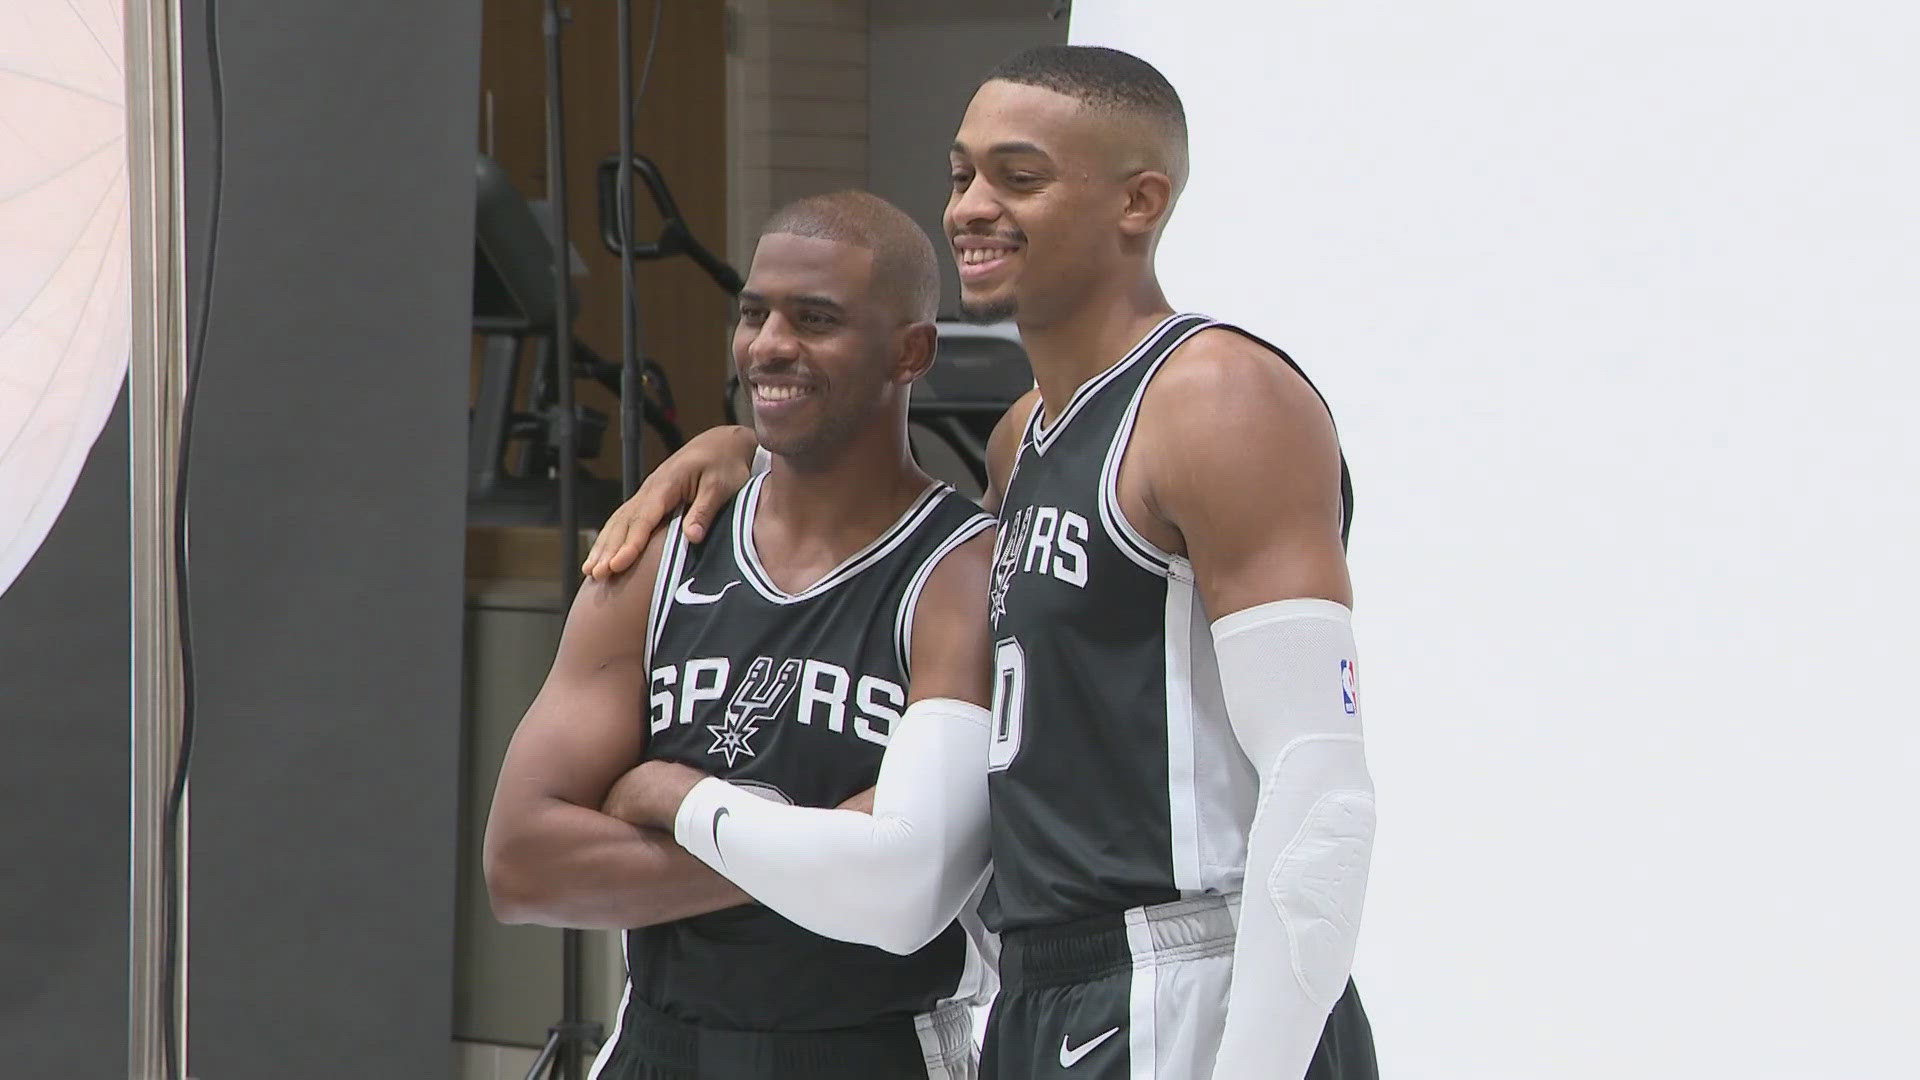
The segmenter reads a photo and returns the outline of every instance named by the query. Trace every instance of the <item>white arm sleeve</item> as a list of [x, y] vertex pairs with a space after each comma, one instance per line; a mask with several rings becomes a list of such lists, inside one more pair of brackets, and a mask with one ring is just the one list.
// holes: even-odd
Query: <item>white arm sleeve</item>
[[1227, 1018], [1214, 1076], [1304, 1076], [1330, 1010], [1345, 988], [1355, 950], [1375, 825], [1374, 795], [1363, 752], [1350, 612], [1343, 605], [1323, 600], [1297, 599], [1264, 604], [1223, 618], [1212, 626], [1227, 711], [1235, 734], [1260, 775], [1259, 798], [1251, 830]]
[[988, 863], [987, 772], [989, 717], [985, 708], [953, 699], [927, 699], [910, 704], [892, 734], [879, 771], [873, 813], [779, 805], [714, 777], [694, 785], [675, 816], [676, 841], [760, 902], [799, 925], [827, 937], [879, 947], [903, 955], [921, 948], [947, 926], [984, 878]]

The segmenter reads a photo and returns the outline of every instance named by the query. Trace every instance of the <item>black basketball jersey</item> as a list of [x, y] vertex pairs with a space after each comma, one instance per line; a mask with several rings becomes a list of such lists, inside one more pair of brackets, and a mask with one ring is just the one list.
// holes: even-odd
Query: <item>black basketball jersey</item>
[[[1202, 329], [1225, 325], [1183, 314], [1166, 320], [1114, 365], [1079, 388], [1048, 426], [1038, 406], [1029, 417], [1002, 504], [991, 590], [995, 673], [990, 791], [994, 876], [981, 914], [994, 931], [1058, 923], [1196, 895], [1240, 890], [1259, 779], [1229, 726], [1210, 630], [1187, 559], [1158, 550], [1135, 530], [1118, 508], [1116, 481], [1146, 386], [1173, 349]], [[1351, 511], [1343, 464], [1343, 518]]]
[[[648, 757], [679, 761], [786, 804], [829, 808], [874, 785], [887, 742], [907, 703], [911, 628], [918, 597], [935, 564], [955, 547], [993, 525], [975, 504], [943, 484], [932, 484], [888, 530], [804, 592], [787, 595], [763, 571], [753, 543], [753, 521], [766, 476], [755, 477], [715, 519], [701, 545], [686, 545], [676, 521], [670, 528], [650, 612]], [[626, 933], [630, 991], [661, 1012], [685, 1021], [729, 1029], [801, 1031], [856, 1026], [888, 1015], [924, 1013], [944, 999], [972, 995], [982, 966], [957, 923], [910, 957], [824, 938], [759, 905], [747, 905]]]

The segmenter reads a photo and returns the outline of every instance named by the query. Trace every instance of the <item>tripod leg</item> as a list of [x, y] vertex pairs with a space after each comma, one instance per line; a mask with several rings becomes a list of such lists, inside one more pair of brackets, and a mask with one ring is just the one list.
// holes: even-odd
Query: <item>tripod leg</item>
[[548, 1071], [550, 1065], [557, 1067], [560, 1060], [556, 1053], [563, 1036], [559, 1028], [551, 1030], [546, 1043], [526, 1075], [526, 1080], [540, 1080], [544, 1070]]

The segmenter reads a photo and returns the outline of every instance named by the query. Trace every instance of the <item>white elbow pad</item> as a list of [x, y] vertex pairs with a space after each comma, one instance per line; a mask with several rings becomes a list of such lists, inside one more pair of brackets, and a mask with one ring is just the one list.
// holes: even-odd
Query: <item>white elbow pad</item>
[[1346, 987], [1357, 941], [1376, 819], [1374, 794], [1363, 751], [1354, 644], [1349, 609], [1331, 601], [1298, 599], [1260, 605], [1217, 620], [1212, 627], [1227, 710], [1237, 737], [1260, 775], [1260, 792], [1250, 836], [1229, 1022], [1221, 1062], [1257, 1050], [1245, 1042], [1257, 1022], [1263, 1056], [1280, 1049], [1286, 1067], [1309, 1060], [1328, 1011]]

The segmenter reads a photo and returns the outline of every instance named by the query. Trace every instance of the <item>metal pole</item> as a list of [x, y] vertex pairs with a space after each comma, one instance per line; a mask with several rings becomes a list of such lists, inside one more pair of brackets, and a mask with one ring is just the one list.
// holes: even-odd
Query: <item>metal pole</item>
[[[547, 151], [548, 195], [555, 231], [554, 257], [555, 297], [554, 355], [559, 403], [557, 418], [559, 517], [561, 534], [563, 607], [569, 607], [579, 584], [580, 563], [578, 510], [575, 490], [577, 457], [572, 370], [570, 273], [563, 117], [563, 74], [560, 37], [562, 16], [558, 0], [545, 0], [543, 26], [545, 32], [548, 90], [547, 113]], [[562, 1026], [567, 1032], [558, 1045], [558, 1075], [565, 1080], [580, 1080], [582, 1073], [582, 1049], [572, 1035], [582, 1017], [581, 990], [581, 936], [578, 930], [562, 931]]]
[[558, 0], [545, 0], [544, 24], [548, 80], [547, 129], [548, 197], [556, 236], [553, 269], [556, 284], [554, 346], [559, 412], [555, 422], [559, 463], [558, 487], [563, 556], [562, 578], [565, 598], [569, 604], [579, 582], [579, 544], [574, 470], [577, 454], [572, 373], [570, 268], [564, 151], [563, 100], [560, 34], [561, 15]]
[[[182, 807], [179, 888], [168, 905], [161, 859], [166, 804], [179, 750], [183, 709], [172, 532], [179, 431], [186, 384], [186, 297], [180, 24], [176, 6], [168, 0], [131, 0], [127, 3], [125, 48], [132, 262], [131, 352], [129, 362], [133, 693], [130, 718], [129, 1015], [128, 1070], [129, 1080], [154, 1080], [169, 1073], [186, 1076], [186, 826]], [[173, 1014], [167, 1015], [164, 946], [170, 905], [179, 942]], [[170, 1064], [165, 1049], [170, 1040], [176, 1051]]]
[[622, 337], [620, 400], [621, 460], [621, 487], [623, 498], [630, 498], [639, 486], [642, 464], [642, 398], [644, 391], [640, 365], [637, 300], [632, 252], [635, 227], [633, 196], [633, 128], [634, 116], [631, 27], [631, 0], [617, 0], [619, 121], [618, 216], [621, 237]]

